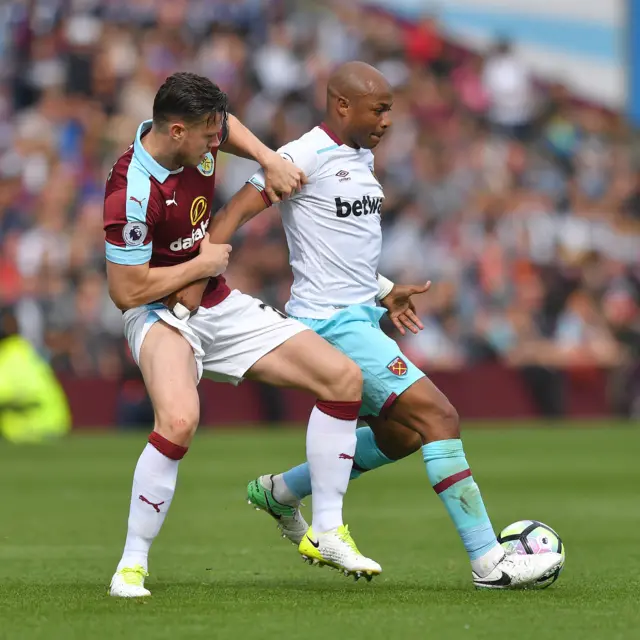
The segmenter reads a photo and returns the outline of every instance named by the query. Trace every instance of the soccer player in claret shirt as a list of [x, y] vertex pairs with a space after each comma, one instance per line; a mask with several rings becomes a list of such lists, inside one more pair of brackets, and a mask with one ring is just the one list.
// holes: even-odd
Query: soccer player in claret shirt
[[[174, 495], [179, 464], [187, 451], [200, 418], [197, 385], [203, 374], [215, 380], [236, 384], [244, 378], [309, 390], [318, 398], [307, 427], [307, 455], [313, 476], [314, 514], [341, 570], [358, 575], [371, 575], [381, 572], [379, 564], [359, 554], [342, 520], [342, 506], [356, 444], [355, 428], [361, 402], [362, 378], [358, 366], [301, 323], [236, 290], [231, 291], [220, 274], [227, 268], [230, 245], [210, 243], [207, 235], [215, 182], [216, 154], [219, 149], [256, 159], [264, 168], [271, 197], [292, 195], [307, 180], [300, 169], [263, 145], [235, 118], [227, 113], [227, 96], [207, 78], [180, 72], [167, 79], [155, 97], [152, 121], [141, 123], [132, 146], [116, 162], [107, 180], [104, 210], [108, 283], [111, 297], [124, 314], [124, 331], [134, 358], [140, 368], [154, 406], [155, 422], [153, 431], [135, 469], [124, 552], [110, 584], [110, 595], [122, 597], [149, 596], [145, 585], [150, 545], [160, 530]], [[173, 304], [171, 312], [162, 302], [171, 292], [204, 277], [209, 278], [198, 313], [192, 316]]]
[[[457, 413], [444, 395], [401, 351], [397, 343], [382, 332], [378, 322], [387, 311], [400, 331], [422, 329], [410, 297], [428, 291], [429, 284], [418, 286], [395, 285], [377, 273], [381, 244], [381, 212], [384, 192], [375, 174], [373, 150], [391, 124], [392, 90], [382, 74], [364, 62], [350, 62], [337, 69], [328, 82], [326, 121], [278, 151], [306, 172], [308, 182], [299, 193], [279, 205], [289, 246], [294, 281], [286, 311], [308, 326], [356, 362], [364, 377], [362, 416], [370, 426], [356, 429], [357, 443], [351, 478], [394, 461], [421, 448], [429, 481], [447, 509], [470, 558], [474, 584], [480, 588], [504, 588], [528, 585], [553, 572], [561, 561], [559, 553], [530, 556], [506, 555], [497, 539], [463, 451]], [[324, 562], [323, 550], [312, 545], [318, 536], [314, 521], [309, 529], [300, 511], [300, 500], [314, 491], [307, 462], [280, 475], [263, 475], [248, 485], [248, 501], [275, 517], [283, 534], [298, 546], [302, 555]], [[266, 208], [269, 202], [264, 173], [259, 171], [217, 214], [211, 229], [211, 242], [228, 241], [237, 228]], [[177, 295], [189, 309], [195, 305], [188, 289]]]

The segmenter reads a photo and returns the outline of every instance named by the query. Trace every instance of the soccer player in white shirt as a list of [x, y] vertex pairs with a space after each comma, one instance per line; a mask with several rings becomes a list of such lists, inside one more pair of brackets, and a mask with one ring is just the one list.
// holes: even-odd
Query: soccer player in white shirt
[[[392, 91], [384, 76], [366, 63], [352, 62], [341, 66], [329, 79], [325, 122], [278, 151], [302, 169], [309, 180], [298, 195], [278, 204], [287, 238], [294, 280], [286, 312], [308, 326], [360, 365], [364, 378], [362, 416], [370, 426], [356, 429], [357, 441], [351, 478], [399, 459], [421, 447], [429, 481], [444, 504], [470, 557], [474, 584], [480, 588], [503, 588], [524, 586], [552, 573], [562, 560], [559, 554], [528, 556], [507, 555], [498, 542], [463, 451], [457, 412], [435, 385], [400, 351], [399, 345], [380, 330], [379, 321], [388, 310], [398, 329], [416, 332], [423, 327], [414, 312], [411, 296], [425, 292], [430, 286], [398, 286], [376, 273], [382, 243], [380, 221], [383, 190], [375, 175], [373, 151], [391, 123]], [[283, 534], [297, 545], [304, 558], [322, 564], [331, 564], [331, 558], [324, 555], [320, 537], [304, 520], [299, 509], [301, 499], [311, 493], [311, 476], [307, 462], [282, 474], [261, 476], [248, 485], [248, 501], [275, 517]], [[210, 229], [212, 242], [227, 243], [237, 228], [271, 204], [264, 190], [264, 173], [259, 171], [217, 214]], [[193, 309], [193, 298], [180, 298]]]

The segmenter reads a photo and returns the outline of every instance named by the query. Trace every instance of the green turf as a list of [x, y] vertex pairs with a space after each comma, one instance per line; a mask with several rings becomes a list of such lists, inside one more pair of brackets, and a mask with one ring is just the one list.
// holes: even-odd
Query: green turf
[[474, 592], [467, 559], [442, 506], [429, 487], [420, 455], [367, 475], [352, 484], [347, 499], [346, 518], [361, 549], [382, 564], [385, 573], [372, 583], [353, 583], [335, 572], [304, 566], [293, 546], [278, 538], [272, 519], [249, 508], [243, 499], [246, 482], [260, 473], [279, 471], [303, 458], [304, 439], [302, 430], [201, 434], [182, 465], [177, 497], [152, 554], [150, 585], [154, 597], [145, 601], [122, 601], [106, 597], [106, 588], [122, 548], [132, 470], [146, 436], [78, 436], [50, 446], [18, 448], [0, 444], [0, 637], [19, 640], [237, 638], [244, 640], [272, 638], [337, 639], [417, 638], [616, 639], [640, 637], [640, 496], [640, 430], [630, 429], [468, 431], [465, 449], [497, 529], [518, 519], [537, 518], [557, 529], [567, 546], [567, 566], [556, 585], [543, 592]]

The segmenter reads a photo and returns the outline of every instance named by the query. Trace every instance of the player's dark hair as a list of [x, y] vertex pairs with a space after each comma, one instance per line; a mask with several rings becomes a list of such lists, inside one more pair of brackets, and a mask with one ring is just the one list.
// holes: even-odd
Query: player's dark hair
[[212, 117], [217, 113], [226, 116], [228, 105], [227, 94], [208, 78], [190, 72], [178, 72], [168, 77], [158, 91], [155, 97], [153, 107], [153, 120], [155, 124], [161, 126], [165, 124], [172, 118], [179, 118], [191, 123], [199, 122]]

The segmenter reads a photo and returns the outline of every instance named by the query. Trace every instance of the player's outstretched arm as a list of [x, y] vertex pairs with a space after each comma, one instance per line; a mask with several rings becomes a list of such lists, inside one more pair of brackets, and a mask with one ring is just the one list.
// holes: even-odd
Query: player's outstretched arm
[[236, 231], [250, 220], [269, 207], [271, 203], [265, 193], [260, 191], [250, 183], [246, 183], [216, 214], [209, 228], [210, 243], [228, 243]]
[[[209, 227], [209, 242], [218, 245], [228, 243], [233, 235], [240, 227], [269, 206], [268, 199], [252, 185], [247, 182], [224, 207], [217, 212]], [[194, 312], [199, 306], [208, 282], [208, 277], [180, 289], [168, 297], [164, 304], [178, 316]], [[176, 304], [182, 305], [176, 311]], [[203, 243], [207, 242], [206, 238]]]
[[233, 115], [229, 115], [227, 126], [228, 130], [227, 138], [224, 143], [220, 146], [220, 150], [238, 156], [254, 160], [260, 164], [265, 173], [265, 190], [272, 202], [278, 202], [282, 198], [287, 198], [297, 193], [307, 181], [304, 172], [289, 160], [282, 158], [280, 154], [270, 149], [265, 145]]
[[119, 309], [125, 310], [162, 299], [192, 281], [221, 274], [226, 269], [231, 249], [229, 245], [211, 244], [206, 239], [201, 244], [200, 254], [187, 262], [168, 267], [150, 267], [148, 262], [140, 265], [125, 265], [107, 261], [107, 274], [110, 296]]

